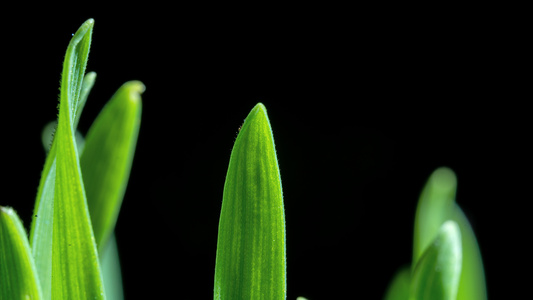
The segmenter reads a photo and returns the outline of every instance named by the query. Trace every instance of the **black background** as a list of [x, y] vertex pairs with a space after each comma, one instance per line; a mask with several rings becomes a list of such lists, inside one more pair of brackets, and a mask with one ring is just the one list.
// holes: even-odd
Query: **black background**
[[524, 236], [514, 239], [509, 234], [518, 228], [516, 212], [525, 209], [522, 171], [524, 167], [523, 144], [527, 136], [522, 131], [530, 123], [516, 90], [522, 83], [509, 69], [516, 64], [510, 39], [495, 19], [476, 10], [440, 15], [438, 8], [419, 13], [407, 8], [385, 6], [368, 9], [305, 7], [159, 7], [155, 13], [141, 6], [130, 9], [73, 11], [67, 14], [22, 15], [1, 21], [3, 66], [2, 147], [7, 156], [2, 186], [12, 191], [0, 204], [15, 207], [28, 229], [44, 157], [40, 139], [41, 127], [56, 117], [58, 89], [63, 57], [72, 33], [88, 18], [96, 19], [87, 70], [99, 74], [78, 128], [85, 133], [103, 105], [123, 82], [136, 79], [145, 83], [142, 124], [131, 177], [116, 229], [127, 298], [211, 299], [212, 295], [217, 229], [225, 175], [236, 131], [257, 101], [266, 106], [273, 129], [283, 184], [287, 226], [288, 300], [302, 295], [312, 299], [356, 298], [380, 299], [397, 268], [410, 262], [413, 224], [417, 198], [429, 174], [440, 165], [452, 168], [458, 176], [457, 200], [468, 216], [477, 235], [485, 264], [489, 296], [496, 299], [508, 294], [512, 281], [506, 272], [512, 264], [502, 251], [509, 250], [520, 258]]

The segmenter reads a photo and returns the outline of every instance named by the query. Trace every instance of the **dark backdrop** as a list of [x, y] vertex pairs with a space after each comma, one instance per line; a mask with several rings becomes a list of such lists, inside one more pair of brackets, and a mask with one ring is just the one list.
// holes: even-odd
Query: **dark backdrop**
[[[513, 212], [522, 208], [525, 199], [520, 193], [521, 141], [526, 137], [517, 132], [527, 124], [505, 73], [509, 61], [501, 57], [505, 37], [489, 19], [472, 19], [472, 13], [437, 16], [431, 12], [424, 15], [400, 15], [395, 7], [360, 10], [289, 7], [253, 7], [240, 14], [241, 7], [162, 8], [156, 14], [137, 6], [134, 10], [85, 12], [68, 15], [26, 15], [2, 21], [3, 89], [3, 152], [7, 155], [3, 187], [14, 191], [0, 203], [16, 208], [28, 228], [35, 195], [45, 157], [40, 142], [41, 126], [55, 118], [62, 60], [71, 34], [89, 17], [96, 19], [88, 69], [99, 74], [79, 126], [84, 134], [105, 102], [123, 82], [135, 79], [145, 82], [142, 125], [130, 181], [116, 229], [123, 267], [126, 297], [205, 299], [212, 297], [218, 220], [226, 171], [236, 131], [257, 101], [266, 105], [274, 133], [283, 186], [287, 225], [288, 300], [302, 295], [313, 299], [332, 299], [355, 294], [367, 299], [379, 299], [397, 268], [410, 262], [414, 214], [419, 194], [429, 174], [440, 165], [452, 168], [458, 176], [457, 200], [471, 221], [482, 249], [491, 299], [510, 292], [501, 285], [509, 261], [501, 259], [503, 244], [516, 244], [502, 227], [511, 224]], [[495, 34], [504, 41], [492, 39]]]

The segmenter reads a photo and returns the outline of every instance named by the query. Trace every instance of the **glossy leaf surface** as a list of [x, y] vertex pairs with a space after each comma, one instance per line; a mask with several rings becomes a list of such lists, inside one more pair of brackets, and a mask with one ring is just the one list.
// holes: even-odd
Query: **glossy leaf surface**
[[0, 206], [0, 299], [12, 299], [16, 300], [21, 299], [42, 299], [41, 291], [37, 273], [34, 263], [26, 233], [18, 216], [11, 208]]
[[486, 286], [483, 263], [478, 243], [473, 230], [466, 216], [457, 204], [456, 204], [452, 213], [451, 219], [455, 221], [459, 226], [462, 238], [462, 253], [463, 261], [458, 293], [457, 300], [487, 300], [487, 295]]
[[455, 175], [451, 169], [442, 167], [434, 171], [429, 178], [421, 194], [418, 204], [415, 219], [413, 254], [413, 264], [416, 264], [420, 256], [435, 238], [442, 224], [449, 219], [451, 213], [454, 205], [457, 182]]
[[271, 126], [264, 106], [259, 103], [252, 110], [247, 117], [236, 139], [231, 155], [224, 188], [223, 200], [219, 226], [215, 276], [214, 299], [286, 299], [285, 225], [285, 221], [281, 183]]
[[446, 221], [441, 227], [435, 239], [420, 258], [414, 269], [412, 277], [411, 286], [410, 300], [455, 300], [457, 295], [458, 286], [461, 273], [462, 257], [461, 235], [458, 224], [453, 221]]

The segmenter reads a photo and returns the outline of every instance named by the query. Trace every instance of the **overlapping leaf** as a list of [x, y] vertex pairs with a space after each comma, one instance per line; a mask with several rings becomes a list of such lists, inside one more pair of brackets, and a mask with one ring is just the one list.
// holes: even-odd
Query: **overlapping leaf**
[[114, 229], [129, 177], [139, 129], [141, 116], [141, 100], [140, 95], [144, 90], [144, 85], [136, 80], [124, 84], [115, 94], [102, 110], [92, 125], [86, 137], [85, 147], [80, 162], [95, 239], [99, 249], [103, 248]]
[[139, 129], [142, 105], [140, 95], [144, 90], [144, 85], [136, 80], [126, 83], [120, 88], [106, 105], [93, 123], [87, 135], [85, 146], [80, 162], [95, 239], [99, 250], [107, 300], [123, 299], [122, 282], [116, 242], [113, 233], [129, 177]]
[[449, 219], [451, 213], [454, 205], [457, 181], [453, 171], [448, 168], [439, 168], [431, 174], [422, 192], [419, 200], [415, 218], [413, 254], [413, 262], [416, 263], [424, 251], [433, 241], [436, 237], [440, 227], [445, 221]]
[[414, 269], [411, 281], [410, 300], [455, 300], [457, 295], [458, 286], [461, 273], [462, 259], [461, 234], [458, 225], [453, 221], [445, 221], [439, 230], [433, 243], [429, 245], [418, 261]]
[[42, 299], [42, 294], [36, 270], [26, 234], [21, 222], [16, 213], [10, 208], [4, 207], [0, 207], [0, 299], [33, 299], [37, 300]]
[[286, 299], [285, 225], [281, 182], [271, 127], [265, 108], [260, 102], [250, 112], [240, 130], [232, 151], [225, 184], [219, 227], [215, 276], [214, 299]]
[[[483, 300], [487, 299], [483, 265], [479, 248], [473, 231], [466, 217], [455, 201], [455, 195], [457, 187], [457, 180], [453, 171], [447, 168], [439, 168], [433, 172], [425, 186], [419, 200], [415, 220], [412, 272], [419, 263], [423, 253], [428, 250], [438, 237], [439, 227], [448, 220], [452, 220], [457, 225], [461, 238], [460, 244], [462, 261], [460, 277], [455, 299], [460, 300]], [[385, 299], [407, 300], [407, 298], [391, 291], [396, 285], [396, 280], [406, 281], [408, 277], [406, 275], [403, 279], [395, 278], [391, 284], [386, 297], [393, 294], [397, 296]]]
[[52, 145], [46, 161], [37, 195], [34, 218], [32, 223], [31, 238], [32, 250], [43, 291], [44, 299], [104, 299], [103, 287], [96, 248], [94, 241], [80, 169], [75, 137], [75, 127], [84, 102], [82, 86], [89, 50], [94, 22], [91, 18], [83, 24], [73, 37], [67, 49], [62, 76], [58, 124]]
[[481, 253], [473, 230], [468, 220], [458, 205], [456, 204], [450, 218], [458, 224], [460, 229], [462, 238], [463, 262], [461, 275], [457, 297], [457, 300], [487, 300], [487, 294], [483, 263]]

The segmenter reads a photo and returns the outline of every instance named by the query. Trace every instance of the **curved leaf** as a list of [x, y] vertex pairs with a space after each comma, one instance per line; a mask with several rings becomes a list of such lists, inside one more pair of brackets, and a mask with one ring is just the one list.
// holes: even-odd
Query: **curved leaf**
[[486, 300], [487, 298], [486, 284], [485, 280], [483, 263], [479, 247], [473, 230], [468, 220], [458, 205], [455, 205], [451, 219], [457, 222], [459, 226], [462, 238], [462, 254], [463, 260], [462, 269], [457, 298], [457, 300]]
[[136, 80], [124, 84], [104, 107], [90, 128], [85, 140], [85, 147], [80, 162], [94, 234], [99, 251], [101, 251], [114, 229], [129, 177], [140, 125], [142, 103], [140, 95], [144, 90], [144, 85]]
[[26, 234], [21, 222], [16, 213], [10, 208], [0, 206], [0, 299], [42, 299], [42, 295], [36, 270]]
[[414, 269], [411, 284], [410, 300], [455, 300], [456, 298], [461, 272], [462, 258], [461, 235], [458, 224], [453, 221], [446, 221], [441, 227], [434, 242], [429, 246], [419, 260]]
[[422, 254], [435, 238], [441, 226], [449, 217], [454, 205], [457, 183], [456, 177], [452, 170], [448, 168], [443, 167], [434, 171], [429, 178], [421, 194], [418, 204], [415, 219], [413, 250], [413, 267], [415, 266], [419, 258]]
[[83, 105], [82, 85], [91, 39], [94, 21], [90, 18], [78, 30], [71, 40], [66, 53], [62, 75], [58, 124], [50, 152], [47, 158], [43, 172], [36, 202], [36, 212], [33, 220], [31, 237], [33, 253], [43, 290], [44, 299], [104, 299], [103, 288], [98, 259], [81, 176], [75, 138], [75, 126]]
[[247, 117], [236, 139], [231, 155], [225, 185], [219, 227], [215, 274], [214, 299], [286, 299], [285, 225], [285, 221], [281, 183], [274, 142], [270, 124], [265, 108], [260, 102], [252, 110]]

